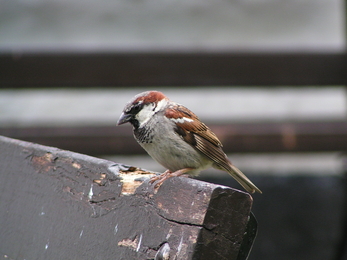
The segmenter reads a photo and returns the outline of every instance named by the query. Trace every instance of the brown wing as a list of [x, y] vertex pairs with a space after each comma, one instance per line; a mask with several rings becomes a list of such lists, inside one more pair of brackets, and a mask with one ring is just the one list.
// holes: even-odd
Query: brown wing
[[165, 114], [168, 118], [175, 122], [176, 126], [175, 130], [184, 140], [213, 161], [215, 167], [226, 171], [240, 183], [248, 192], [253, 193], [256, 191], [262, 193], [238, 168], [231, 164], [231, 163], [225, 154], [222, 149], [222, 144], [216, 136], [205, 124], [201, 122], [195, 114], [186, 108], [180, 105], [175, 105], [168, 108]]
[[171, 107], [167, 110], [165, 115], [176, 123], [176, 131], [186, 142], [190, 144], [196, 149], [215, 162], [217, 166], [222, 168], [227, 171], [231, 171], [230, 163], [222, 149], [222, 144], [214, 133], [203, 123], [199, 119], [196, 115], [185, 107], [181, 105], [175, 105], [177, 106]]

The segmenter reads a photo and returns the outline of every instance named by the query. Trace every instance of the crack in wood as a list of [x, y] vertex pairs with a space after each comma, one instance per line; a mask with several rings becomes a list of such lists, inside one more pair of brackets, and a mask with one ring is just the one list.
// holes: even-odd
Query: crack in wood
[[208, 230], [207, 228], [202, 225], [198, 224], [191, 223], [187, 222], [184, 222], [168, 218], [164, 216], [158, 212], [157, 211], [158, 216], [159, 216], [168, 221], [176, 224], [182, 225], [193, 226], [197, 227], [206, 228]]

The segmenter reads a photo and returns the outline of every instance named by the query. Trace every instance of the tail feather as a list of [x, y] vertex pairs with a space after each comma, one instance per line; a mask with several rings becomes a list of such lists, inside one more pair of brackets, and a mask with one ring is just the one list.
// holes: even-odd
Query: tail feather
[[257, 193], [262, 193], [262, 191], [253, 184], [237, 167], [231, 164], [228, 173], [236, 180], [250, 193], [259, 192]]

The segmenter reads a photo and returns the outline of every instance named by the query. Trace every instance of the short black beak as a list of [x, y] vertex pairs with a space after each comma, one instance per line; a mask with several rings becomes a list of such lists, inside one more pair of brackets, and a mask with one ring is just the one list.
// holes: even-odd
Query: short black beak
[[126, 123], [130, 121], [132, 117], [132, 115], [130, 114], [126, 114], [123, 112], [120, 117], [117, 123], [117, 125], [121, 125]]

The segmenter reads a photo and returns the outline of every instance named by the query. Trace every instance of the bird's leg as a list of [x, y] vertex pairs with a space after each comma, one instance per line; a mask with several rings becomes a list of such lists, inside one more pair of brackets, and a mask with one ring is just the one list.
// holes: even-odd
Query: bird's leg
[[155, 187], [157, 187], [161, 185], [164, 181], [172, 177], [177, 177], [182, 175], [192, 170], [195, 170], [192, 168], [184, 168], [177, 171], [173, 172], [172, 172], [168, 170], [166, 171], [162, 174], [158, 176], [155, 176], [150, 179], [150, 183], [157, 181], [157, 182], [155, 185]]
[[166, 170], [165, 172], [159, 175], [158, 175], [151, 177], [149, 182], [152, 184], [153, 183], [158, 180], [159, 180], [172, 173], [170, 170]]

